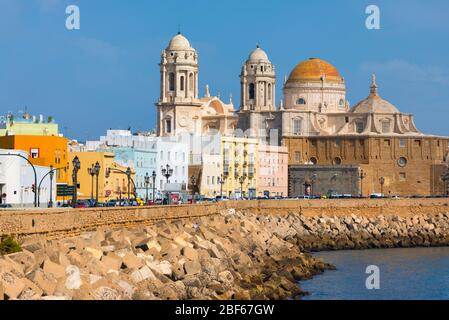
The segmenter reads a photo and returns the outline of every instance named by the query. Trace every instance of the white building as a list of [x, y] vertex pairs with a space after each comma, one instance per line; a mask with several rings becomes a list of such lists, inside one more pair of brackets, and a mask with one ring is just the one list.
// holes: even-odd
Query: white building
[[[26, 160], [14, 155], [21, 155], [27, 158], [28, 156], [27, 152], [18, 150], [8, 150], [0, 149], [0, 195], [2, 195], [1, 203], [11, 204], [12, 206], [21, 208], [34, 206], [34, 194], [32, 189], [35, 182], [34, 173], [32, 168]], [[52, 188], [52, 200], [55, 205], [56, 201], [56, 178], [53, 179], [52, 185], [50, 185], [50, 178], [48, 175], [42, 182], [40, 192], [40, 203], [41, 207], [46, 207], [50, 199], [50, 188]], [[38, 186], [42, 179], [51, 169], [47, 167], [35, 166], [37, 177], [37, 182]]]
[[[172, 175], [167, 181], [171, 184], [178, 184], [183, 186], [186, 191], [189, 180], [188, 176], [189, 156], [189, 141], [187, 136], [167, 137], [157, 137], [153, 135], [133, 135], [129, 130], [108, 130], [106, 136], [101, 136], [99, 141], [86, 141], [86, 150], [91, 151], [104, 150], [118, 148], [129, 148], [138, 151], [144, 151], [144, 150], [156, 152], [156, 161], [155, 165], [156, 177], [156, 192], [159, 197], [166, 188], [167, 178], [162, 175], [162, 169], [168, 166], [173, 170]], [[125, 163], [123, 158], [120, 163], [124, 165], [135, 166], [134, 162]], [[151, 195], [153, 187], [151, 178], [149, 187]], [[147, 173], [151, 176], [152, 172]]]

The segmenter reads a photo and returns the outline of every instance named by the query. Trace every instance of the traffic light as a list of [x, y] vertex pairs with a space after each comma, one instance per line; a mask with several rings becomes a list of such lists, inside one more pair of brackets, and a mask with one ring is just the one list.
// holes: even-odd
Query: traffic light
[[32, 184], [32, 192], [35, 193], [36, 193], [36, 188], [35, 184]]

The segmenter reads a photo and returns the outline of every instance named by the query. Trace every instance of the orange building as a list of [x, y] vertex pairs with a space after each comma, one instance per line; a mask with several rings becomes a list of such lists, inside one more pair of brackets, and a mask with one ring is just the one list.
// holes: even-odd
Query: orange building
[[68, 141], [66, 138], [57, 136], [41, 136], [19, 135], [18, 135], [0, 137], [0, 148], [5, 149], [23, 150], [27, 152], [30, 162], [34, 165], [57, 168], [62, 168], [55, 173], [57, 184], [67, 184], [70, 176], [68, 168]]

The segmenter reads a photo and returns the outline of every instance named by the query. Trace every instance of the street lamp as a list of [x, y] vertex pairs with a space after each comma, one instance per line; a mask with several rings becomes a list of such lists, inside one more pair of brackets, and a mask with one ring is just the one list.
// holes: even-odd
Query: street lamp
[[167, 164], [165, 168], [162, 166], [161, 170], [162, 174], [167, 180], [167, 184], [169, 183], [169, 179], [173, 174], [173, 170], [170, 166], [170, 165]]
[[145, 180], [146, 196], [146, 205], [148, 205], [148, 187], [150, 183], [150, 177], [148, 173], [148, 171], [145, 176]]
[[218, 182], [220, 185], [220, 198], [224, 197], [223, 196], [223, 186], [225, 183], [225, 178], [224, 180], [223, 175], [222, 173], [220, 177], [218, 177]]
[[50, 199], [48, 205], [49, 208], [52, 208], [53, 206], [52, 195], [53, 187], [52, 189], [53, 183], [54, 171], [53, 166], [50, 166], [50, 174], [49, 172], [50, 180]]
[[194, 198], [196, 187], [196, 178], [195, 176], [191, 176], [190, 180], [192, 188], [192, 203], [194, 203]]
[[241, 200], [243, 200], [243, 187], [244, 179], [246, 179], [242, 176], [239, 177], [239, 181], [241, 188]]
[[77, 198], [77, 188], [78, 190], [77, 184], [78, 186], [77, 178], [78, 172], [81, 168], [80, 160], [79, 159], [76, 155], [72, 162], [73, 166], [72, 178], [73, 182], [73, 188], [72, 207], [75, 208], [76, 208]]
[[382, 175], [382, 177], [380, 177], [379, 182], [381, 186], [381, 196], [384, 197], [384, 189], [385, 179]]
[[94, 200], [94, 184], [95, 168], [93, 163], [90, 168], [87, 169], [88, 173], [91, 177], [91, 202], [95, 201]]
[[98, 205], [99, 197], [99, 175], [101, 167], [98, 161], [97, 161], [94, 167], [94, 172], [96, 176], [96, 190], [95, 207], [99, 206]]
[[361, 169], [360, 174], [360, 196], [363, 197], [363, 180], [366, 176], [366, 174], [363, 169]]
[[152, 175], [153, 183], [153, 206], [155, 203], [155, 194], [156, 182], [156, 178], [157, 176], [156, 171], [153, 171]]
[[[169, 179], [173, 174], [173, 170], [168, 163], [164, 169], [163, 165], [161, 169], [162, 174], [166, 179], [167, 180], [167, 184], [169, 183]], [[167, 199], [167, 204], [169, 204], [169, 197], [168, 192], [166, 193]]]
[[125, 173], [127, 175], [128, 181], [128, 201], [130, 201], [130, 189], [131, 177], [132, 171], [130, 167], [128, 167]]

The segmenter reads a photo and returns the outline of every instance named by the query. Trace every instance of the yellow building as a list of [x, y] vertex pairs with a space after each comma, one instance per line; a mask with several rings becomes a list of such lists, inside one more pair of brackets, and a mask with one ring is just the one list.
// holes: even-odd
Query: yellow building
[[[77, 156], [81, 164], [81, 168], [78, 172], [78, 182], [79, 186], [78, 193], [78, 200], [87, 200], [92, 198], [95, 199], [96, 193], [96, 177], [92, 178], [88, 170], [98, 162], [100, 165], [100, 171], [98, 177], [98, 186], [99, 202], [106, 202], [113, 199], [123, 199], [128, 198], [128, 181], [127, 176], [124, 172], [128, 169], [115, 163], [115, 157], [113, 153], [105, 152], [69, 152], [69, 172], [73, 173], [73, 159]], [[130, 190], [131, 198], [134, 198], [133, 193], [134, 191], [133, 182], [131, 182]], [[134, 180], [134, 171], [132, 167], [131, 179]], [[72, 186], [73, 182], [70, 183]]]
[[232, 198], [241, 198], [243, 192], [243, 197], [248, 197], [253, 198], [257, 196], [258, 188], [259, 174], [258, 170], [259, 166], [258, 161], [258, 140], [256, 139], [236, 137], [222, 137], [221, 148], [223, 159], [223, 195]]

